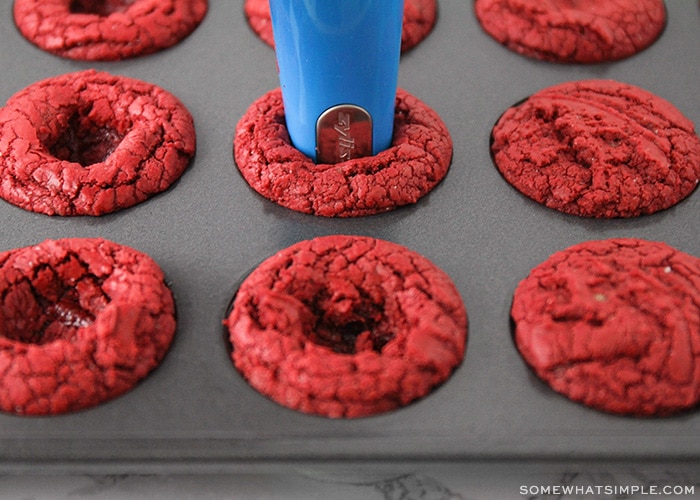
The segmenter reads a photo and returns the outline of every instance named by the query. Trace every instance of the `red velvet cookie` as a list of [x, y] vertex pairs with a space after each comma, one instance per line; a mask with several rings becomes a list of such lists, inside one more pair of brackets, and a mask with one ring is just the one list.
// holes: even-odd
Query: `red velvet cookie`
[[117, 60], [149, 54], [173, 46], [188, 36], [201, 22], [207, 11], [208, 5], [207, 0], [15, 0], [14, 9], [15, 22], [19, 30], [28, 40], [42, 49], [62, 57], [80, 60]]
[[0, 111], [0, 196], [11, 203], [28, 210], [51, 215], [100, 215], [132, 206], [168, 188], [184, 172], [195, 152], [195, 131], [191, 114], [177, 98], [157, 86], [134, 79], [89, 70], [46, 79], [33, 84], [12, 96]]
[[[434, 27], [437, 19], [437, 0], [405, 0], [404, 9], [401, 51], [406, 52], [417, 45], [428, 36]], [[274, 47], [274, 40], [271, 19], [269, 0], [245, 0], [244, 11], [249, 24], [255, 33], [267, 44]]]
[[617, 60], [631, 56], [645, 49], [659, 37], [666, 25], [666, 12], [663, 0], [489, 0], [476, 0], [474, 4], [475, 14], [483, 29], [499, 43], [518, 53], [537, 59], [567, 63], [592, 63]]
[[515, 342], [523, 358], [539, 377], [556, 391], [573, 400], [602, 411], [641, 416], [663, 416], [689, 410], [700, 402], [700, 259], [663, 244], [636, 239], [613, 239], [585, 242], [556, 253], [534, 269], [516, 288], [512, 308], [512, 317], [515, 324]]
[[653, 213], [673, 206], [691, 194], [700, 180], [700, 142], [692, 122], [667, 101], [637, 87], [613, 81], [590, 80], [564, 83], [540, 91], [505, 112], [493, 128], [491, 150], [495, 165], [507, 181], [526, 196], [548, 207], [570, 214], [601, 218], [630, 217]]
[[160, 363], [171, 343], [176, 327], [174, 301], [160, 268], [150, 257], [133, 249], [106, 240], [77, 238], [45, 241], [35, 246], [0, 252], [0, 411], [29, 415], [50, 415], [85, 409], [114, 398], [130, 390]]
[[400, 89], [397, 93], [393, 143], [391, 147], [379, 154], [335, 164], [316, 164], [291, 144], [285, 124], [284, 108], [280, 88], [261, 96], [247, 111], [237, 125], [234, 143], [234, 155], [236, 163], [243, 176], [253, 189], [266, 198], [295, 211], [329, 217], [354, 217], [386, 212], [417, 201], [433, 189], [446, 176], [452, 157], [452, 141], [446, 126], [434, 111], [416, 98]]
[[362, 417], [396, 409], [425, 396], [445, 381], [462, 361], [466, 347], [467, 315], [457, 289], [447, 275], [424, 257], [394, 243], [361, 236], [327, 236], [297, 243], [269, 258], [247, 277], [237, 292], [231, 313], [225, 321], [232, 346], [232, 358], [236, 367], [254, 388], [280, 404], [299, 411], [331, 417]]

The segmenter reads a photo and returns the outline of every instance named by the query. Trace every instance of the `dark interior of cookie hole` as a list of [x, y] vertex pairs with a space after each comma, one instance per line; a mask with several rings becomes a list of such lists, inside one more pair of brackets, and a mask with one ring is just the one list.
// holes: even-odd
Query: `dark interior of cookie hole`
[[358, 352], [372, 350], [376, 352], [381, 352], [382, 348], [393, 338], [393, 334], [383, 328], [382, 314], [379, 307], [371, 305], [359, 303], [350, 314], [336, 314], [331, 310], [325, 310], [321, 308], [313, 308], [316, 316], [317, 320], [308, 336], [314, 343], [328, 348], [340, 354], [354, 354]]
[[47, 145], [50, 153], [58, 159], [78, 163], [85, 167], [104, 161], [120, 143], [123, 137], [115, 128], [102, 124], [98, 124], [88, 117], [86, 113], [78, 109], [69, 119], [61, 134]]
[[64, 282], [50, 270], [42, 276], [38, 273], [32, 281], [21, 281], [13, 285], [6, 293], [0, 309], [0, 319], [2, 323], [0, 334], [8, 339], [29, 344], [43, 345], [60, 339], [70, 340], [74, 337], [78, 329], [89, 325], [95, 320], [95, 316], [103, 298], [100, 292], [93, 293], [90, 300], [80, 296], [75, 286]]
[[138, 0], [71, 0], [69, 7], [69, 12], [76, 14], [93, 14], [101, 16], [107, 16], [114, 13], [123, 12]]
[[[374, 303], [368, 299], [363, 299], [352, 301], [351, 307], [347, 308], [347, 303], [339, 304], [328, 299], [333, 293], [326, 290], [321, 292], [312, 300], [306, 304], [312, 318], [307, 318], [304, 330], [306, 335], [312, 342], [342, 354], [353, 354], [359, 351], [372, 350], [379, 353], [387, 343], [391, 341], [394, 337], [390, 324], [386, 319], [385, 305]], [[227, 318], [231, 315], [238, 290], [244, 281], [258, 266], [258, 264], [249, 270], [236, 282], [232, 296], [226, 305], [222, 317]], [[230, 339], [230, 333], [227, 326], [222, 321], [222, 336], [228, 353], [233, 351], [234, 347]]]

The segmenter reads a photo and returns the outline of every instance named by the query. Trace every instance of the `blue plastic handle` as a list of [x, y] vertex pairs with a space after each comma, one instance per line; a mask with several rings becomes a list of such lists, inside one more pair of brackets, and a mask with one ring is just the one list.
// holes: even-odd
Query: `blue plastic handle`
[[272, 23], [287, 126], [293, 145], [316, 161], [316, 123], [325, 110], [340, 104], [351, 104], [364, 109], [372, 118], [372, 153], [375, 154], [391, 146], [400, 53], [403, 12], [403, 0], [270, 0]]

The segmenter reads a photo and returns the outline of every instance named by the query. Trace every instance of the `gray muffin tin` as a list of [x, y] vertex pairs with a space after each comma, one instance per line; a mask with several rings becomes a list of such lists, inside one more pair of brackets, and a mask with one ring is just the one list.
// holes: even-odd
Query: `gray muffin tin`
[[[298, 214], [259, 197], [243, 180], [232, 159], [232, 141], [236, 123], [253, 101], [278, 85], [274, 51], [253, 34], [244, 17], [242, 0], [211, 0], [208, 15], [194, 33], [176, 47], [149, 56], [117, 62], [95, 63], [66, 60], [43, 52], [24, 39], [13, 24], [12, 2], [3, 2], [0, 29], [0, 102], [39, 79], [90, 67], [155, 83], [179, 97], [194, 116], [198, 140], [196, 159], [170, 190], [138, 206], [101, 217], [60, 218], [31, 213], [0, 200], [0, 250], [18, 248], [50, 238], [102, 236], [148, 253], [163, 267], [176, 298], [179, 322], [175, 342], [161, 366], [131, 392], [101, 406], [73, 414], [50, 417], [0, 416], [0, 462], [3, 470], [41, 470], [53, 468], [130, 467], [142, 472], [169, 465], [210, 469], [227, 465], [259, 463], [402, 460], [695, 460], [700, 458], [700, 413], [664, 419], [637, 419], [608, 415], [580, 406], [554, 393], [530, 373], [512, 344], [509, 311], [513, 290], [530, 269], [556, 251], [582, 241], [614, 237], [636, 237], [662, 241], [691, 254], [700, 255], [700, 192], [662, 213], [629, 220], [592, 220], [561, 214], [526, 199], [506, 183], [493, 166], [488, 150], [491, 127], [506, 108], [543, 87], [566, 81], [593, 78], [615, 79], [637, 85], [671, 101], [693, 122], [700, 125], [700, 8], [695, 0], [667, 1], [668, 25], [659, 40], [641, 54], [619, 62], [591, 65], [562, 65], [527, 59], [500, 46], [479, 28], [470, 0], [439, 0], [439, 18], [431, 35], [401, 58], [399, 85], [439, 112], [454, 140], [454, 158], [448, 175], [434, 191], [414, 205], [385, 214], [357, 219], [330, 219]], [[298, 241], [328, 234], [360, 234], [394, 241], [424, 255], [448, 273], [456, 283], [469, 313], [469, 340], [464, 362], [443, 386], [419, 402], [388, 414], [353, 420], [334, 420], [293, 412], [270, 401], [249, 387], [229, 361], [221, 323], [236, 286], [263, 258]]]

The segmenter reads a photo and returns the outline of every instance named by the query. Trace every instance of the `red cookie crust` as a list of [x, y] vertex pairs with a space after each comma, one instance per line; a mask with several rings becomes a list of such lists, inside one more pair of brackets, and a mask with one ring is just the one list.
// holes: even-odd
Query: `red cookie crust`
[[452, 141], [446, 126], [435, 112], [415, 97], [400, 89], [397, 93], [393, 143], [391, 147], [379, 154], [335, 164], [316, 164], [292, 145], [285, 124], [284, 108], [280, 88], [269, 92], [252, 104], [237, 125], [234, 142], [234, 156], [236, 164], [249, 185], [262, 196], [283, 206], [299, 212], [328, 217], [356, 217], [386, 212], [417, 201], [433, 189], [446, 175], [452, 159]]
[[563, 63], [594, 63], [619, 60], [641, 52], [658, 39], [666, 25], [666, 12], [663, 0], [545, 0], [476, 0], [474, 4], [475, 14], [484, 31], [501, 44], [520, 54], [537, 59]]
[[176, 327], [174, 300], [160, 268], [150, 257], [134, 249], [101, 239], [76, 238], [45, 241], [39, 245], [0, 252], [0, 411], [25, 415], [53, 415], [85, 409], [110, 400], [130, 390], [160, 363], [170, 346]]
[[[401, 44], [401, 52], [405, 52], [413, 48], [429, 35], [436, 23], [437, 17], [437, 0], [405, 0]], [[274, 48], [274, 40], [271, 19], [269, 0], [245, 0], [244, 7], [244, 12], [251, 28], [263, 41]]]
[[208, 9], [208, 0], [15, 0], [14, 9], [15, 23], [22, 34], [31, 42], [44, 50], [62, 57], [79, 60], [106, 61], [124, 59], [153, 53], [175, 45], [188, 36], [201, 23]]
[[669, 102], [646, 91], [628, 84], [603, 80], [589, 80], [564, 83], [539, 91], [520, 104], [508, 109], [499, 119], [492, 132], [491, 150], [495, 165], [507, 181], [523, 194], [541, 204], [565, 213], [586, 217], [606, 218], [631, 217], [653, 213], [673, 206], [691, 194], [700, 180], [700, 142], [692, 122]]
[[0, 111], [0, 196], [9, 202], [27, 210], [50, 215], [100, 215], [132, 206], [168, 188], [184, 172], [195, 152], [196, 142], [194, 124], [190, 113], [175, 96], [152, 84], [93, 70], [87, 70], [46, 79], [33, 84], [12, 96]]
[[534, 269], [516, 288], [512, 308], [512, 317], [515, 324], [515, 342], [520, 353], [535, 373], [553, 389], [574, 401], [610, 413], [640, 416], [663, 416], [686, 411], [696, 406], [700, 398], [700, 259], [677, 250], [665, 244], [637, 239], [614, 239], [581, 243], [556, 253]]
[[449, 378], [453, 371], [462, 361], [466, 347], [467, 315], [457, 289], [447, 275], [424, 257], [396, 244], [367, 237], [339, 236], [322, 237], [297, 243], [269, 258], [247, 277], [237, 292], [231, 313], [225, 321], [232, 347], [232, 359], [236, 367], [255, 389], [280, 404], [299, 411], [336, 418], [363, 417], [396, 409], [425, 396]]

